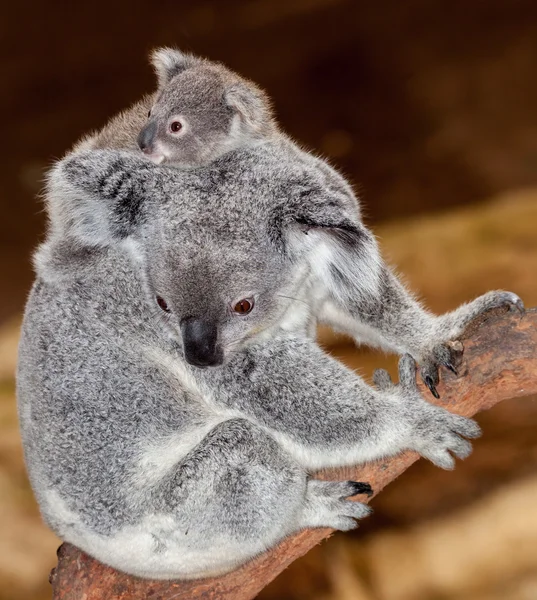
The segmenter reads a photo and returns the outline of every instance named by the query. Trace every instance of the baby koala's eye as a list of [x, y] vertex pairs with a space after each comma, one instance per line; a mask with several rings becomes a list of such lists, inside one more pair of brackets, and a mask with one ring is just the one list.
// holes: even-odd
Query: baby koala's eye
[[151, 108], [148, 112], [147, 117], [150, 118], [151, 114]]
[[238, 301], [233, 307], [233, 311], [238, 314], [244, 315], [250, 313], [254, 306], [254, 298], [246, 298]]
[[156, 298], [157, 303], [160, 308], [165, 312], [171, 312], [166, 302], [162, 297], [157, 295]]
[[173, 121], [170, 125], [170, 129], [172, 133], [177, 133], [181, 130], [183, 126], [181, 122], [179, 121]]

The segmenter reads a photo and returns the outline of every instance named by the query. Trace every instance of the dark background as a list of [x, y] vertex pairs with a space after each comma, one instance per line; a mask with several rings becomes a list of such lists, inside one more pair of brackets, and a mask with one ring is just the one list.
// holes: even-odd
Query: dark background
[[363, 198], [366, 215], [375, 222], [482, 200], [502, 190], [537, 182], [537, 2], [533, 0], [387, 0], [378, 2], [350, 0], [274, 0], [142, 2], [6, 2], [0, 10], [2, 140], [0, 246], [1, 318], [21, 310], [31, 280], [30, 253], [44, 232], [44, 213], [36, 196], [41, 188], [44, 170], [83, 134], [102, 125], [110, 116], [153, 88], [154, 79], [147, 61], [148, 52], [158, 45], [171, 45], [221, 61], [265, 87], [272, 96], [282, 125], [296, 139], [328, 157], [355, 183]]

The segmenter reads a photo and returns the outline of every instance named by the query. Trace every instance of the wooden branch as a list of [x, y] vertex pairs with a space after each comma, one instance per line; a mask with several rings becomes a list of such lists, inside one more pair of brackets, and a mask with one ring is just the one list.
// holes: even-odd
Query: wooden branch
[[[331, 529], [308, 529], [284, 540], [276, 547], [235, 571], [220, 577], [203, 580], [185, 581], [164, 581], [144, 580], [124, 574], [100, 563], [69, 544], [63, 544], [58, 551], [59, 561], [50, 578], [55, 600], [110, 600], [121, 599], [178, 600], [189, 599], [250, 600], [292, 562], [332, 533]], [[437, 403], [459, 414], [470, 416], [505, 399], [537, 394], [537, 309], [532, 309], [524, 315], [506, 314], [504, 310], [498, 310], [487, 314], [469, 328], [463, 340], [464, 353], [458, 377], [444, 370], [438, 390], [441, 398]], [[324, 479], [350, 479], [369, 482], [377, 494], [419, 458], [416, 453], [407, 452], [394, 458], [360, 467], [327, 471], [317, 475]], [[435, 401], [428, 392], [422, 388], [425, 397]]]

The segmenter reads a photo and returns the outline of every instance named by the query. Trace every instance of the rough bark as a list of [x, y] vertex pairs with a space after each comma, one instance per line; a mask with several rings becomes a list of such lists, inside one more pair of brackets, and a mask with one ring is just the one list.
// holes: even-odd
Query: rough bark
[[[121, 599], [178, 600], [182, 599], [229, 600], [250, 600], [292, 562], [332, 533], [331, 529], [308, 529], [286, 539], [276, 547], [235, 571], [221, 577], [191, 581], [160, 581], [144, 580], [121, 573], [100, 563], [69, 544], [63, 544], [58, 551], [59, 561], [50, 578], [53, 589], [54, 600], [112, 600]], [[469, 328], [462, 340], [464, 351], [458, 377], [444, 370], [438, 389], [441, 399], [436, 402], [457, 413], [468, 416], [489, 408], [503, 399], [537, 394], [537, 309], [532, 309], [522, 316], [498, 310], [487, 314]], [[325, 479], [350, 479], [370, 482], [377, 494], [419, 458], [415, 453], [407, 452], [396, 457], [364, 466], [321, 472], [318, 476]], [[426, 397], [434, 401], [430, 394], [425, 390]]]

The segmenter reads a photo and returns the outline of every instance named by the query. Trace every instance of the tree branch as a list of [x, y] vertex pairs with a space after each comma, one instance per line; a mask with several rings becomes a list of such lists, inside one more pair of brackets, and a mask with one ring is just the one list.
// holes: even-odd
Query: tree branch
[[[235, 571], [220, 577], [203, 580], [185, 581], [160, 581], [144, 580], [124, 574], [102, 564], [69, 544], [63, 544], [58, 551], [59, 561], [50, 578], [55, 600], [104, 600], [125, 599], [174, 600], [189, 599], [250, 600], [291, 563], [332, 533], [332, 529], [307, 529], [284, 540], [276, 547]], [[524, 316], [508, 314], [501, 310], [488, 313], [470, 327], [463, 340], [464, 353], [458, 376], [442, 371], [442, 383], [438, 387], [441, 398], [437, 403], [459, 414], [470, 416], [503, 400], [537, 393], [537, 309], [531, 309]], [[324, 479], [350, 479], [369, 482], [377, 494], [419, 458], [415, 453], [408, 452], [393, 458], [359, 467], [327, 471], [317, 475]], [[428, 392], [422, 388], [425, 397], [434, 400]]]

